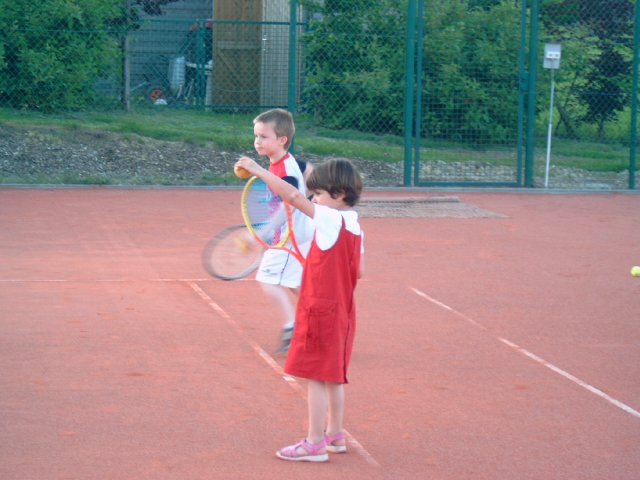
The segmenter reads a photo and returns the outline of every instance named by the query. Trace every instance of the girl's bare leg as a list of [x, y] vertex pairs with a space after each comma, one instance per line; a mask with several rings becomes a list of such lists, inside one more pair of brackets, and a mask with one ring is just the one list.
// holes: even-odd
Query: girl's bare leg
[[308, 395], [308, 413], [309, 427], [307, 439], [310, 443], [316, 444], [324, 439], [325, 420], [326, 420], [328, 404], [327, 397], [327, 392], [325, 388], [325, 382], [313, 380], [309, 380], [307, 385]]
[[[328, 420], [326, 433], [329, 435], [334, 435], [343, 431], [343, 426], [345, 405], [344, 404], [345, 400], [344, 385], [335, 383], [326, 382], [325, 385], [326, 394], [328, 401]], [[345, 445], [345, 440], [337, 440], [333, 443], [336, 445]]]

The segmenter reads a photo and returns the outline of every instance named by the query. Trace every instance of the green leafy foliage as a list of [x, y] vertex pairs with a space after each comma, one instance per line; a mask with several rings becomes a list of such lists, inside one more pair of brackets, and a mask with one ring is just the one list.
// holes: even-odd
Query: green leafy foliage
[[604, 139], [605, 123], [617, 119], [629, 103], [631, 87], [631, 71], [633, 48], [633, 2], [628, 0], [549, 0], [542, 5], [541, 18], [546, 35], [561, 43], [563, 48], [563, 58], [557, 86], [558, 97], [561, 101], [558, 108], [560, 115], [559, 126], [562, 125], [567, 136], [576, 138], [580, 125], [595, 124], [598, 138]]
[[119, 54], [118, 40], [122, 33], [124, 17], [121, 0], [85, 0], [81, 2], [68, 0], [16, 0], [6, 3], [0, 11], [0, 105], [48, 111], [60, 109], [75, 109], [95, 103], [93, 86], [97, 78], [113, 66]]
[[484, 8], [475, 8], [470, 11], [463, 3], [443, 1], [432, 2], [432, 14], [428, 16], [425, 35], [425, 55], [424, 62], [427, 79], [423, 90], [426, 108], [422, 127], [429, 137], [476, 144], [511, 142], [516, 136], [517, 106], [517, 76], [519, 33], [518, 7], [511, 2], [485, 2]]
[[135, 0], [132, 4], [140, 5], [145, 12], [151, 15], [158, 15], [162, 14], [162, 9], [160, 8], [164, 5], [178, 1], [179, 0]]
[[[423, 64], [426, 76], [423, 86], [424, 109], [422, 130], [432, 137], [480, 144], [505, 142], [514, 139], [517, 113], [517, 75], [519, 35], [519, 7], [511, 1], [453, 2], [446, 0], [430, 1], [425, 27]], [[326, 127], [394, 134], [402, 134], [404, 127], [403, 117], [405, 76], [404, 59], [406, 28], [406, 2], [362, 0], [351, 2], [334, 0], [325, 2], [307, 1], [304, 5], [316, 13], [304, 38], [308, 68], [305, 78], [305, 108]]]
[[405, 17], [406, 3], [395, 0], [366, 0], [342, 1], [329, 0], [324, 2], [308, 1], [302, 3], [315, 14], [310, 22], [308, 31], [303, 37], [306, 49], [307, 69], [305, 73], [305, 84], [303, 109], [312, 113], [323, 125], [333, 128], [350, 128], [371, 132], [401, 133], [402, 127], [403, 90], [404, 81], [403, 53], [405, 38]]

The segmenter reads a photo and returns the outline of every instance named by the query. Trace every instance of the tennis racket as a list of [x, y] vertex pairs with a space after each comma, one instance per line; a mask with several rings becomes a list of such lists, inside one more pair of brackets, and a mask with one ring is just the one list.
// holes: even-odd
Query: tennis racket
[[264, 181], [254, 175], [248, 181], [243, 190], [241, 201], [242, 215], [248, 230], [259, 244], [268, 249], [277, 249], [286, 251], [293, 255], [297, 260], [304, 264], [304, 257], [299, 249], [293, 228], [293, 217], [292, 208], [277, 195], [271, 191]]
[[202, 264], [206, 271], [213, 277], [224, 280], [234, 280], [243, 278], [255, 271], [259, 265], [265, 248], [257, 242], [244, 224], [238, 224], [227, 228], [221, 231], [206, 244], [202, 254]]

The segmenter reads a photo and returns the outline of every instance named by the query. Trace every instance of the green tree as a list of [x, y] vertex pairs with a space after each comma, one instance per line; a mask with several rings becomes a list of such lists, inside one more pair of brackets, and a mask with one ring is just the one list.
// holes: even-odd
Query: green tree
[[595, 122], [598, 127], [598, 138], [603, 140], [605, 123], [616, 118], [621, 111], [629, 104], [629, 87], [625, 88], [624, 76], [630, 76], [630, 62], [626, 60], [624, 54], [616, 49], [610, 42], [605, 42], [602, 47], [600, 55], [596, 58], [592, 70], [586, 75], [586, 83], [579, 91], [579, 96], [585, 103], [587, 107], [586, 112], [583, 117], [586, 122]]
[[0, 104], [20, 108], [40, 109], [45, 111], [80, 108], [94, 102], [94, 86], [96, 79], [114, 65], [119, 55], [118, 40], [122, 30], [124, 14], [121, 0], [85, 0], [81, 2], [69, 0], [14, 0], [4, 4], [0, 12]]
[[494, 2], [485, 2], [481, 9], [477, 4], [471, 9], [463, 3], [439, 0], [432, 2], [426, 22], [424, 66], [426, 79], [423, 93], [425, 108], [422, 129], [430, 137], [475, 144], [500, 143], [514, 140], [516, 134], [517, 112], [517, 75], [519, 36], [519, 7], [510, 1]]
[[373, 132], [400, 133], [402, 129], [402, 87], [404, 80], [404, 40], [406, 3], [395, 0], [331, 0], [321, 1], [307, 0], [302, 3], [313, 15], [307, 32], [303, 37], [306, 61], [303, 108], [315, 115], [324, 125], [334, 128], [351, 128]]
[[596, 124], [599, 139], [604, 138], [604, 129], [606, 122], [616, 119], [618, 115], [629, 103], [632, 54], [633, 2], [629, 0], [548, 0], [542, 5], [541, 18], [547, 35], [563, 44], [563, 64], [558, 84], [558, 98], [565, 98], [558, 106], [561, 121], [567, 128], [567, 132], [572, 136], [577, 135], [576, 126], [582, 123]]
[[161, 7], [166, 4], [173, 3], [180, 0], [136, 0], [131, 4], [139, 5], [142, 7], [143, 11], [151, 15], [160, 15], [163, 13]]
[[[473, 143], [503, 142], [514, 139], [517, 120], [517, 61], [519, 41], [519, 7], [511, 0], [482, 0], [455, 2], [448, 0], [430, 0], [425, 14], [423, 108], [422, 130], [431, 137]], [[401, 134], [404, 128], [403, 120], [405, 69], [406, 1], [388, 0], [308, 0], [303, 3], [314, 14], [304, 38], [306, 59], [304, 107], [326, 126], [337, 128], [353, 128], [365, 131]]]

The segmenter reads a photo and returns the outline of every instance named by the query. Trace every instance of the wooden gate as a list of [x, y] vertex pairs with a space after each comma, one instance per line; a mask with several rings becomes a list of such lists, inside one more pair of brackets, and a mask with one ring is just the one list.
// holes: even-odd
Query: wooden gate
[[260, 23], [262, 19], [263, 11], [262, 0], [227, 0], [214, 2], [213, 55], [212, 87], [211, 100], [214, 105], [259, 105], [260, 99], [260, 72], [262, 41]]

